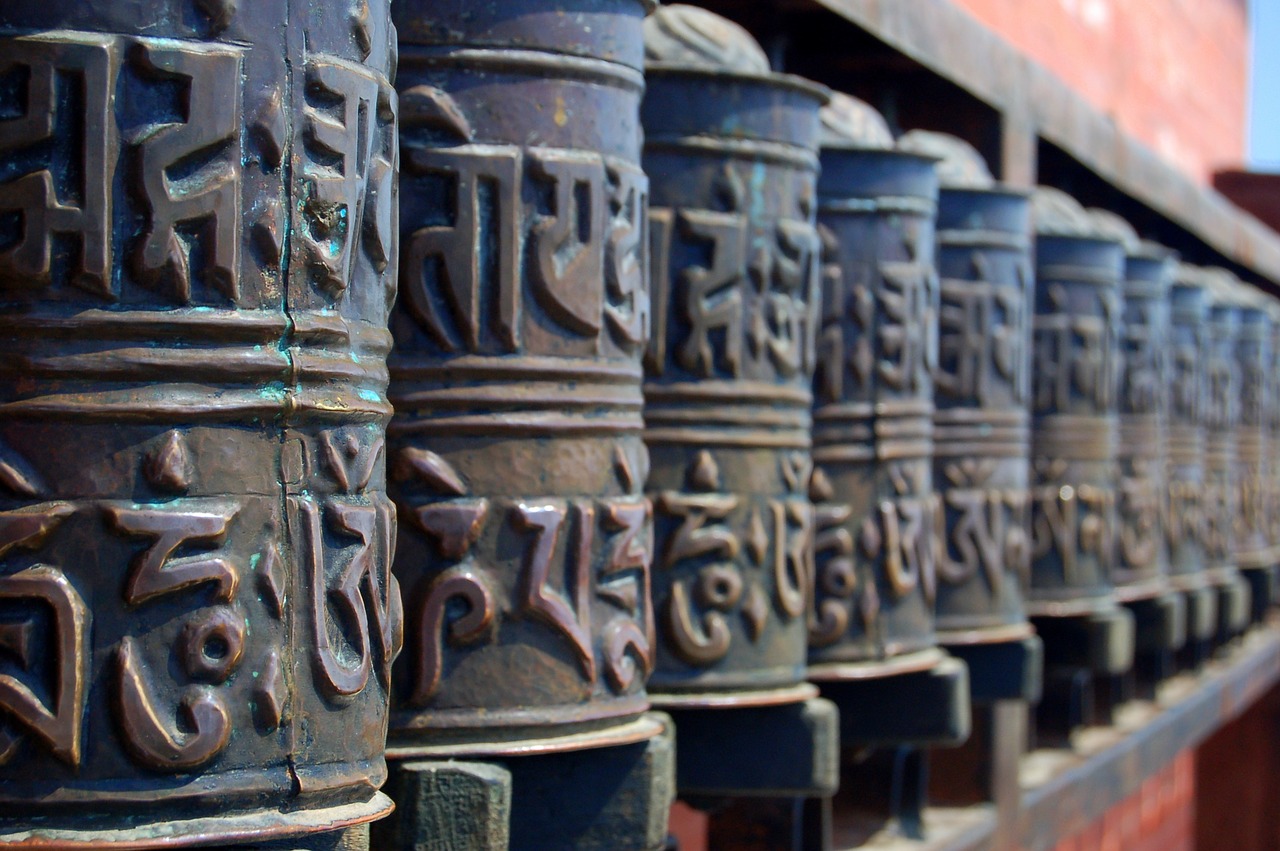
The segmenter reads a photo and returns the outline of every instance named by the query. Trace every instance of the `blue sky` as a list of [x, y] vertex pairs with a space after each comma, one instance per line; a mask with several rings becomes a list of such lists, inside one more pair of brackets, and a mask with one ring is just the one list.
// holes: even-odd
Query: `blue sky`
[[1249, 144], [1248, 156], [1250, 167], [1257, 170], [1280, 171], [1280, 0], [1249, 0], [1252, 23], [1252, 67]]

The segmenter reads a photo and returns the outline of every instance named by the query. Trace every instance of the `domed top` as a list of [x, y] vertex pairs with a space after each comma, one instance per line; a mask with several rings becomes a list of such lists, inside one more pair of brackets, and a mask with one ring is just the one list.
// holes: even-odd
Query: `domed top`
[[1183, 261], [1179, 261], [1175, 269], [1174, 280], [1176, 285], [1187, 287], [1206, 287], [1205, 271], [1203, 267]]
[[1258, 310], [1266, 310], [1268, 299], [1260, 290], [1242, 280], [1230, 270], [1220, 267], [1207, 267], [1202, 270], [1203, 277], [1216, 302], [1242, 308]]
[[1114, 212], [1099, 208], [1090, 208], [1086, 211], [1093, 221], [1098, 232], [1121, 243], [1125, 248], [1127, 253], [1134, 253], [1142, 244], [1140, 238], [1136, 231], [1128, 221]]
[[662, 5], [644, 21], [645, 60], [765, 75], [770, 72], [767, 56], [753, 36], [738, 24], [706, 10], [688, 5]]
[[1236, 276], [1227, 269], [1220, 267], [1202, 267], [1201, 272], [1201, 280], [1203, 284], [1210, 293], [1213, 300], [1216, 304], [1238, 307], [1242, 306], [1240, 282]]
[[894, 147], [893, 135], [881, 114], [865, 102], [846, 94], [834, 92], [828, 104], [821, 109], [821, 129], [820, 144], [824, 147], [837, 147], [888, 150]]
[[1045, 236], [1066, 236], [1090, 238], [1109, 238], [1107, 234], [1102, 233], [1083, 206], [1074, 198], [1066, 193], [1051, 187], [1037, 186], [1032, 197], [1032, 207], [1036, 233]]
[[898, 140], [898, 149], [933, 157], [939, 160], [937, 167], [940, 185], [949, 189], [991, 189], [996, 183], [984, 158], [974, 147], [964, 140], [949, 134], [924, 130], [911, 130]]

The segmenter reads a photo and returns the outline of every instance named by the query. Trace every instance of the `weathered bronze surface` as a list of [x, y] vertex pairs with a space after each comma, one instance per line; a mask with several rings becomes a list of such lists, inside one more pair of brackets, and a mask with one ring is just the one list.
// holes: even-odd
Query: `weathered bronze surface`
[[1028, 611], [1039, 616], [1071, 616], [1115, 607], [1112, 580], [1116, 510], [1117, 389], [1120, 361], [1121, 284], [1125, 261], [1122, 244], [1102, 234], [1074, 198], [1042, 186], [1033, 197], [1036, 232], [1035, 316], [1033, 321], [1031, 474], [1032, 478], [1032, 562]]
[[958, 138], [914, 130], [900, 139], [899, 148], [939, 155], [940, 190], [937, 226], [937, 266], [940, 278], [939, 354], [934, 373], [934, 446], [933, 479], [937, 493], [935, 518], [937, 590], [936, 619], [939, 640], [950, 645], [1011, 641], [1032, 634], [1022, 607], [1029, 566], [1028, 486], [1030, 351], [1030, 310], [1033, 280], [1030, 264], [1031, 222], [1027, 195], [996, 184], [979, 154]]
[[386, 2], [141, 0], [125, 3], [49, 0], [0, 7], [0, 362], [0, 846], [137, 848], [264, 841], [341, 828], [385, 814], [383, 753], [390, 667], [401, 637], [399, 595], [387, 571], [396, 513], [384, 493], [386, 308], [394, 293], [395, 99]]
[[660, 626], [657, 666], [650, 687], [668, 705], [762, 704], [798, 701], [814, 693], [805, 682], [806, 605], [810, 597], [812, 511], [806, 494], [811, 472], [810, 412], [818, 290], [819, 243], [814, 225], [818, 111], [827, 91], [802, 79], [770, 73], [760, 48], [737, 26], [695, 8], [665, 7], [646, 23], [645, 169], [652, 183], [651, 226], [653, 331], [646, 358], [645, 438], [653, 458], [648, 488], [655, 507], [654, 599]]
[[840, 95], [825, 112], [818, 206], [824, 241], [824, 295], [815, 384], [813, 498], [816, 504], [816, 576], [809, 659], [815, 678], [841, 677], [841, 665], [873, 663], [905, 668], [936, 664], [933, 612], [935, 590], [932, 469], [933, 372], [937, 351], [938, 286], [933, 261], [938, 180], [934, 157], [895, 150], [890, 136], [866, 105]]
[[1114, 583], [1119, 600], [1126, 602], [1149, 599], [1168, 591], [1169, 552], [1161, 524], [1165, 488], [1166, 446], [1168, 407], [1169, 293], [1176, 262], [1172, 253], [1158, 245], [1141, 241], [1128, 222], [1105, 210], [1088, 211], [1101, 230], [1121, 241], [1125, 251], [1121, 344], [1121, 369], [1117, 395], [1118, 420], [1115, 551]]
[[1233, 529], [1235, 561], [1240, 570], [1267, 570], [1273, 566], [1271, 543], [1269, 536], [1265, 487], [1270, 480], [1269, 421], [1272, 357], [1272, 331], [1264, 297], [1256, 290], [1237, 280], [1231, 280], [1229, 293], [1238, 303], [1240, 321], [1235, 350], [1239, 374], [1239, 420], [1236, 428], [1234, 485], [1236, 506]]
[[400, 36], [402, 293], [391, 324], [397, 347], [390, 363], [396, 417], [389, 430], [392, 491], [403, 519], [394, 569], [405, 591], [410, 651], [397, 666], [391, 738], [394, 756], [428, 753], [524, 753], [639, 741], [659, 732], [645, 717], [645, 681], [653, 662], [654, 626], [650, 598], [651, 508], [643, 493], [649, 461], [641, 436], [641, 359], [650, 325], [645, 221], [647, 182], [639, 167], [643, 1], [629, 0], [566, 5], [552, 0], [402, 2], [393, 9]]
[[1164, 533], [1168, 548], [1171, 583], [1182, 590], [1190, 591], [1205, 585], [1204, 530], [1204, 422], [1208, 388], [1209, 297], [1199, 268], [1183, 263], [1177, 266], [1170, 292], [1170, 322], [1167, 371], [1169, 414], [1166, 427], [1167, 473], [1163, 521]]
[[1223, 269], [1204, 269], [1202, 274], [1209, 297], [1209, 337], [1206, 361], [1205, 454], [1204, 477], [1204, 542], [1206, 574], [1214, 585], [1226, 585], [1238, 577], [1235, 555], [1236, 520], [1239, 504], [1235, 483], [1237, 431], [1241, 416], [1241, 365], [1237, 352], [1241, 314], [1239, 302]]

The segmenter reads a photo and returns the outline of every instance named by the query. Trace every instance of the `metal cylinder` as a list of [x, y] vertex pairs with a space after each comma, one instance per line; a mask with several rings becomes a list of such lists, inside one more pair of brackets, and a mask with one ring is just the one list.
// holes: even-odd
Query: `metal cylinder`
[[371, 820], [391, 810], [381, 785], [390, 667], [400, 639], [399, 596], [388, 572], [395, 513], [384, 492], [386, 310], [394, 291], [395, 98], [386, 3], [88, 2], [7, 3], [0, 13], [0, 466], [0, 812], [0, 846], [143, 848], [291, 840]]
[[869, 108], [841, 96], [827, 112], [818, 193], [819, 221], [828, 244], [815, 386], [814, 437], [817, 564], [809, 659], [814, 679], [838, 679], [856, 675], [856, 666], [887, 669], [930, 668], [936, 661], [933, 607], [935, 596], [932, 466], [933, 369], [936, 362], [938, 291], [933, 259], [938, 180], [934, 157], [896, 150], [886, 130], [874, 133], [840, 118]]
[[957, 138], [914, 130], [901, 138], [899, 148], [942, 155], [937, 225], [937, 267], [940, 278], [938, 357], [934, 372], [934, 444], [933, 481], [936, 492], [937, 577], [936, 624], [940, 641], [946, 644], [981, 644], [1019, 639], [1031, 635], [1023, 604], [1030, 554], [1028, 528], [1028, 408], [1030, 365], [1030, 308], [1033, 280], [1030, 264], [1030, 215], [1028, 194], [997, 185], [976, 151]]
[[1074, 198], [1041, 186], [1033, 198], [1036, 232], [1035, 312], [1033, 321], [1031, 474], [1032, 478], [1032, 553], [1028, 611], [1039, 616], [1072, 616], [1115, 607], [1112, 580], [1116, 518], [1117, 385], [1120, 373], [1121, 283], [1124, 273], [1124, 250], [1120, 243], [1101, 234]]
[[1170, 323], [1168, 353], [1168, 420], [1166, 429], [1167, 477], [1163, 522], [1169, 557], [1170, 578], [1174, 586], [1185, 592], [1203, 588], [1207, 580], [1204, 571], [1205, 480], [1204, 469], [1205, 434], [1203, 425], [1207, 400], [1207, 365], [1209, 345], [1209, 297], [1199, 268], [1183, 263], [1178, 264], [1170, 291]]
[[655, 733], [644, 685], [653, 660], [654, 630], [650, 597], [651, 509], [642, 492], [649, 462], [641, 437], [641, 359], [649, 327], [645, 234], [647, 180], [639, 168], [642, 31], [646, 4], [640, 0], [603, 0], [570, 16], [556, 0], [508, 0], [479, 4], [458, 0], [401, 0], [393, 11], [400, 35], [402, 293], [391, 322], [396, 345], [390, 365], [396, 416], [388, 432], [392, 488], [402, 519], [394, 570], [405, 592], [410, 650], [397, 666], [389, 753], [399, 757], [428, 753], [507, 754], [570, 749], [643, 740]]
[[1165, 476], [1168, 403], [1167, 352], [1169, 345], [1169, 289], [1174, 275], [1175, 261], [1173, 253], [1156, 244], [1141, 241], [1129, 223], [1110, 212], [1096, 209], [1088, 211], [1098, 227], [1122, 243], [1125, 252], [1121, 344], [1121, 364], [1117, 398], [1118, 420], [1115, 552], [1113, 581], [1119, 601], [1130, 602], [1152, 598], [1168, 591], [1169, 552], [1161, 526]]
[[1234, 486], [1237, 507], [1234, 517], [1234, 549], [1236, 565], [1243, 570], [1263, 570], [1272, 567], [1265, 489], [1269, 477], [1270, 459], [1268, 436], [1272, 357], [1272, 331], [1266, 305], [1261, 294], [1239, 280], [1229, 280], [1230, 294], [1238, 304], [1240, 321], [1235, 348], [1239, 377], [1239, 419], [1236, 427]]
[[759, 705], [803, 700], [814, 693], [805, 681], [806, 610], [811, 570], [812, 511], [806, 496], [812, 464], [809, 427], [818, 287], [818, 241], [814, 225], [818, 112], [827, 90], [801, 79], [769, 72], [763, 53], [748, 34], [726, 20], [686, 7], [671, 7], [647, 24], [644, 169], [650, 178], [653, 331], [646, 358], [645, 439], [653, 459], [648, 488], [655, 510], [654, 598], [659, 624], [658, 656], [650, 688], [669, 706]]
[[1240, 305], [1223, 274], [1225, 270], [1205, 269], [1204, 274], [1210, 300], [1208, 349], [1206, 361], [1205, 456], [1204, 481], [1206, 574], [1214, 585], [1225, 585], [1238, 579], [1236, 559], [1236, 520], [1239, 502], [1235, 484], [1237, 433], [1241, 417], [1241, 365], [1237, 352], [1241, 315]]

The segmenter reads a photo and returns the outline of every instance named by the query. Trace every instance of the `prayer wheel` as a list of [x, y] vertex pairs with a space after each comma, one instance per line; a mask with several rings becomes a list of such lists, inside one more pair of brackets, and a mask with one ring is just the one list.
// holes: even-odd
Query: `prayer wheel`
[[1209, 299], [1208, 347], [1206, 360], [1205, 455], [1205, 543], [1206, 571], [1217, 585], [1236, 576], [1235, 549], [1235, 533], [1238, 504], [1234, 483], [1236, 468], [1236, 434], [1240, 420], [1240, 364], [1236, 353], [1240, 324], [1240, 305], [1229, 284], [1216, 269], [1205, 269], [1202, 273]]
[[1031, 636], [1023, 604], [1030, 554], [1028, 531], [1028, 475], [1030, 351], [1030, 309], [1033, 281], [1030, 265], [1031, 224], [1028, 194], [997, 184], [978, 152], [960, 139], [926, 131], [910, 131], [899, 140], [899, 148], [939, 156], [940, 188], [937, 225], [937, 266], [939, 277], [938, 356], [934, 372], [934, 481], [937, 586], [936, 619], [939, 640], [946, 645], [994, 644]]
[[1272, 364], [1270, 321], [1261, 295], [1243, 283], [1235, 282], [1233, 287], [1240, 305], [1240, 325], [1236, 348], [1240, 379], [1240, 416], [1236, 432], [1237, 496], [1239, 507], [1236, 513], [1235, 546], [1237, 564], [1243, 570], [1268, 567], [1269, 554], [1263, 488], [1269, 466], [1269, 457], [1264, 439], [1266, 431], [1265, 420], [1268, 411], [1270, 386], [1268, 373]]
[[1229, 281], [1231, 291], [1239, 305], [1240, 324], [1236, 340], [1236, 356], [1240, 378], [1239, 403], [1239, 420], [1236, 426], [1234, 488], [1237, 507], [1234, 518], [1235, 527], [1233, 531], [1235, 562], [1251, 587], [1253, 621], [1261, 621], [1273, 594], [1275, 562], [1269, 530], [1267, 491], [1271, 478], [1272, 454], [1270, 450], [1269, 420], [1273, 379], [1269, 373], [1273, 366], [1272, 331], [1266, 298], [1256, 289], [1238, 280]]
[[151, 848], [288, 841], [290, 849], [333, 843], [333, 831], [384, 816], [392, 805], [381, 793], [390, 668], [401, 638], [399, 594], [388, 572], [396, 515], [384, 489], [387, 311], [395, 292], [396, 97], [389, 80], [394, 53], [386, 3], [138, 0], [126, 3], [49, 0], [0, 8], [0, 419], [0, 812], [0, 847]]
[[1169, 347], [1169, 290], [1175, 269], [1173, 253], [1158, 245], [1141, 241], [1131, 226], [1117, 215], [1097, 209], [1088, 211], [1100, 229], [1120, 240], [1125, 252], [1121, 344], [1121, 369], [1117, 395], [1118, 421], [1115, 554], [1114, 585], [1122, 603], [1148, 599], [1168, 591], [1169, 553], [1161, 525], [1165, 481], [1168, 403], [1167, 354]]
[[1241, 331], [1242, 308], [1234, 276], [1217, 267], [1204, 269], [1202, 275], [1210, 297], [1208, 355], [1206, 359], [1205, 470], [1205, 572], [1211, 585], [1220, 590], [1219, 635], [1225, 640], [1242, 630], [1247, 619], [1248, 589], [1240, 575], [1237, 557], [1238, 514], [1240, 510], [1237, 449], [1242, 407], [1242, 380], [1239, 350]]
[[402, 186], [399, 211], [403, 289], [391, 322], [396, 347], [390, 366], [395, 418], [388, 431], [391, 486], [402, 520], [394, 570], [405, 593], [409, 650], [397, 667], [389, 753], [398, 758], [436, 754], [515, 755], [640, 742], [658, 732], [645, 692], [655, 645], [650, 589], [652, 512], [643, 490], [650, 462], [642, 438], [641, 361], [650, 327], [646, 236], [647, 180], [639, 168], [644, 1], [608, 0], [587, 4], [571, 15], [555, 0], [504, 0], [479, 4], [460, 0], [400, 0], [392, 12], [399, 31]]
[[[1164, 532], [1169, 554], [1170, 580], [1173, 587], [1198, 599], [1210, 583], [1205, 571], [1205, 421], [1208, 389], [1209, 317], [1209, 293], [1204, 284], [1202, 269], [1182, 262], [1176, 268], [1170, 292], [1170, 323], [1167, 353], [1168, 419], [1166, 426], [1167, 472], [1163, 521]], [[1193, 637], [1203, 639], [1216, 632], [1217, 608], [1189, 606], [1190, 626], [1200, 623], [1199, 630], [1192, 629]]]
[[839, 95], [824, 112], [822, 171], [818, 186], [819, 219], [825, 242], [823, 303], [818, 342], [818, 373], [815, 380], [814, 437], [817, 565], [809, 659], [813, 679], [838, 681], [930, 669], [943, 657], [936, 645], [933, 608], [936, 594], [933, 471], [934, 370], [937, 362], [938, 288], [933, 259], [938, 180], [936, 157], [898, 150], [882, 118], [863, 103]]
[[651, 688], [659, 705], [682, 709], [780, 705], [806, 700], [816, 692], [805, 681], [807, 603], [810, 598], [813, 516], [808, 497], [811, 469], [811, 391], [819, 292], [819, 240], [815, 229], [818, 109], [828, 99], [826, 89], [799, 78], [771, 72], [760, 46], [737, 25], [698, 9], [678, 5], [663, 8], [646, 22], [647, 90], [643, 106], [644, 168], [651, 182], [650, 230], [653, 326], [645, 362], [645, 440], [653, 460], [647, 488], [655, 509], [654, 595], [659, 639]]
[[1040, 186], [1032, 197], [1036, 234], [1036, 277], [1033, 327], [1031, 473], [1032, 478], [1030, 612], [1036, 616], [1067, 617], [1095, 614], [1116, 607], [1112, 581], [1116, 521], [1117, 387], [1120, 373], [1121, 287], [1125, 265], [1124, 246], [1101, 232], [1076, 200], [1057, 190]]

